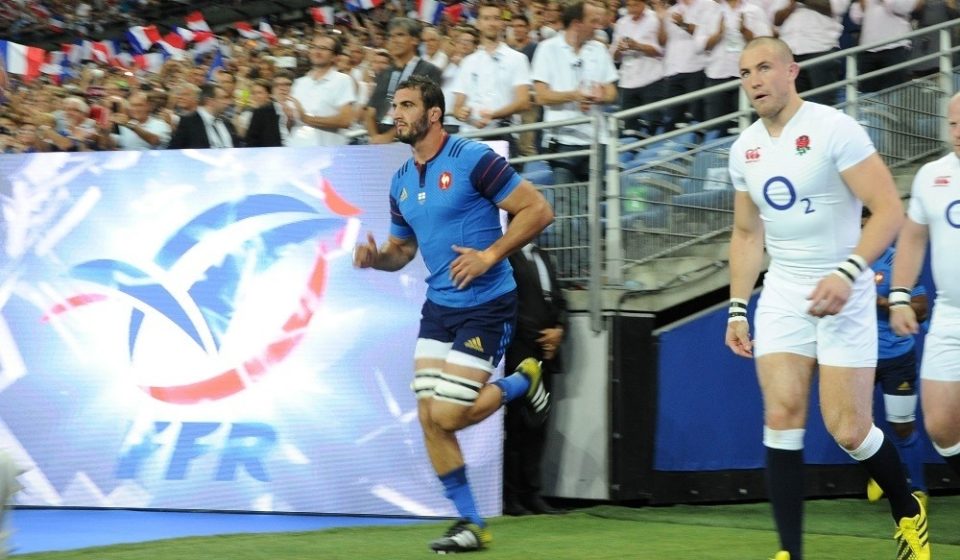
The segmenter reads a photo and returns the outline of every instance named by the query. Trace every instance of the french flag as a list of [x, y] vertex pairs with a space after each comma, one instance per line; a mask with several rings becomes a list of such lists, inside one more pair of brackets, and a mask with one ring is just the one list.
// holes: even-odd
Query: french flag
[[310, 7], [310, 12], [314, 22], [322, 25], [326, 25], [330, 26], [334, 25], [334, 8], [329, 6]]
[[156, 43], [160, 41], [161, 35], [155, 25], [148, 26], [138, 26], [130, 27], [126, 33], [128, 41], [137, 53], [145, 53]]
[[0, 40], [0, 54], [2, 54], [5, 65], [5, 70], [10, 73], [24, 76], [28, 79], [32, 79], [38, 77], [45, 62], [46, 53], [43, 49], [36, 47], [31, 47], [7, 41]]
[[345, 0], [345, 5], [348, 10], [356, 12], [357, 11], [362, 11], [372, 9], [383, 4], [383, 0]]
[[239, 34], [245, 38], [250, 39], [259, 39], [261, 35], [258, 31], [254, 30], [250, 24], [246, 22], [238, 22], [234, 24], [234, 28], [238, 31]]
[[176, 27], [175, 30], [178, 35], [186, 42], [192, 42], [194, 39], [196, 34], [191, 30], [180, 27]]
[[65, 53], [61, 51], [55, 51], [53, 52], [49, 52], [46, 61], [41, 67], [41, 73], [55, 77], [54, 81], [59, 84], [61, 76], [66, 73], [67, 58]]
[[217, 37], [211, 32], [200, 31], [194, 34], [192, 53], [196, 58], [199, 55], [215, 50], [219, 44]]
[[188, 28], [195, 31], [203, 31], [210, 32], [211, 30], [200, 11], [194, 11], [187, 15], [185, 19]]
[[273, 46], [278, 43], [278, 39], [275, 33], [270, 25], [265, 21], [261, 21], [259, 25], [259, 31], [261, 36], [269, 45]]
[[111, 41], [104, 40], [95, 42], [88, 41], [84, 41], [84, 48], [85, 50], [89, 49], [90, 57], [94, 61], [102, 63], [111, 63], [116, 55], [116, 49]]
[[186, 47], [186, 41], [178, 34], [174, 32], [170, 32], [157, 41], [163, 51], [168, 55], [174, 57], [182, 57], [185, 55]]
[[57, 15], [52, 15], [48, 21], [48, 26], [51, 31], [58, 33], [62, 33], [67, 25], [64, 22], [63, 18]]
[[438, 0], [417, 0], [417, 11], [419, 20], [433, 25], [437, 25], [441, 21], [445, 7], [444, 3]]
[[83, 45], [79, 40], [75, 43], [60, 43], [60, 50], [66, 53], [67, 57], [66, 61], [68, 65], [73, 64], [80, 64], [83, 60]]
[[164, 63], [164, 57], [162, 53], [150, 53], [146, 54], [133, 56], [133, 61], [136, 67], [152, 73], [159, 73]]

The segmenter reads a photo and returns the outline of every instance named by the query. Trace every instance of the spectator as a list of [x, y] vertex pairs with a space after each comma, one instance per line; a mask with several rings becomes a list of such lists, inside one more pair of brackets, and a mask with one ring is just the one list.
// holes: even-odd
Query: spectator
[[[512, 49], [501, 40], [504, 25], [499, 6], [491, 3], [481, 3], [478, 12], [478, 28], [481, 34], [480, 48], [464, 58], [453, 89], [455, 96], [453, 112], [458, 119], [465, 123], [460, 130], [465, 131], [496, 128], [505, 124], [516, 114], [526, 110], [530, 103], [530, 67], [528, 59], [521, 53]], [[513, 145], [512, 138], [506, 138]]]
[[342, 132], [352, 124], [354, 115], [353, 108], [356, 98], [353, 81], [349, 76], [338, 71], [334, 65], [335, 57], [341, 53], [342, 46], [339, 40], [331, 35], [316, 35], [312, 38], [309, 55], [312, 68], [308, 73], [295, 81], [291, 93], [292, 98], [298, 103], [299, 118], [295, 124], [289, 139], [289, 146], [332, 146], [348, 144], [348, 139]]
[[[705, 81], [704, 69], [706, 64], [706, 55], [697, 44], [695, 37], [700, 26], [713, 18], [718, 5], [711, 0], [679, 0], [668, 10], [667, 41], [663, 60], [665, 80], [665, 96], [670, 98], [703, 89]], [[671, 106], [665, 111], [666, 129], [673, 130], [679, 123], [693, 121], [700, 122], [704, 121], [703, 100], [697, 100]]]
[[126, 101], [125, 106], [120, 106], [120, 110], [111, 114], [109, 122], [116, 127], [113, 132], [106, 137], [108, 141], [105, 145], [106, 149], [137, 150], [164, 149], [171, 139], [171, 126], [163, 120], [150, 114], [151, 108], [146, 92], [135, 92]]
[[[859, 45], [865, 45], [896, 38], [912, 31], [911, 13], [923, 5], [924, 0], [857, 0], [851, 4], [849, 15], [852, 21], [861, 26]], [[857, 62], [857, 74], [863, 74], [903, 62], [908, 59], [911, 43], [910, 39], [900, 39], [860, 53]], [[907, 78], [908, 72], [905, 68], [859, 82], [859, 90], [864, 93], [875, 92], [892, 85], [903, 83]]]
[[439, 31], [434, 27], [425, 27], [421, 35], [421, 39], [424, 46], [424, 59], [435, 66], [442, 71], [450, 61], [448, 55], [440, 49], [441, 37]]
[[[663, 64], [664, 47], [667, 43], [666, 11], [658, 1], [656, 11], [643, 0], [626, 0], [627, 14], [619, 19], [615, 24], [610, 51], [615, 61], [620, 62], [619, 75], [620, 105], [622, 109], [631, 109], [664, 99]], [[641, 131], [646, 136], [653, 136], [662, 123], [661, 112], [651, 112], [630, 117], [625, 124], [626, 128]]]
[[404, 17], [398, 17], [391, 20], [388, 27], [388, 49], [392, 58], [392, 66], [378, 75], [376, 84], [367, 108], [365, 119], [370, 143], [376, 144], [393, 142], [395, 138], [392, 111], [392, 103], [394, 94], [398, 85], [412, 75], [425, 75], [438, 84], [442, 84], [442, 73], [437, 67], [415, 55], [421, 32], [420, 22]]
[[[566, 8], [563, 15], [564, 32], [539, 44], [533, 58], [532, 75], [537, 100], [544, 108], [544, 122], [567, 120], [581, 116], [592, 107], [612, 102], [616, 97], [616, 70], [610, 55], [601, 43], [592, 38], [602, 22], [603, 7], [590, 1], [579, 0]], [[545, 143], [551, 152], [581, 151], [593, 142], [593, 128], [588, 124], [561, 127], [545, 133]], [[559, 184], [586, 180], [588, 168], [585, 156], [551, 161]]]
[[[758, 7], [743, 0], [719, 0], [720, 7], [706, 24], [698, 27], [696, 39], [709, 54], [705, 69], [706, 81], [705, 85], [709, 87], [724, 83], [739, 76], [739, 57], [747, 42], [756, 37], [772, 36], [772, 30], [763, 11]], [[732, 89], [707, 97], [704, 101], [705, 119], [710, 120], [733, 112], [738, 109], [738, 89]], [[721, 135], [726, 135], [728, 125], [715, 125], [714, 129], [720, 131]]]
[[[796, 63], [822, 56], [839, 49], [839, 42], [843, 29], [841, 18], [850, 6], [849, 0], [834, 0], [830, 2], [787, 0], [779, 0], [775, 5], [774, 25], [778, 27], [779, 36], [794, 52]], [[840, 76], [840, 69], [838, 60], [800, 69], [796, 82], [797, 88], [800, 93], [836, 82]], [[834, 105], [837, 98], [837, 90], [811, 96], [808, 100], [827, 105]]]
[[464, 123], [455, 116], [453, 111], [456, 95], [454, 91], [462, 62], [466, 57], [475, 52], [479, 38], [479, 34], [476, 29], [470, 26], [465, 26], [454, 30], [454, 51], [451, 55], [448, 64], [442, 73], [441, 88], [444, 94], [445, 106], [451, 109], [444, 114], [444, 129], [449, 133], [457, 133]]
[[246, 113], [249, 117], [244, 132], [244, 145], [248, 147], [276, 147], [286, 145], [288, 136], [287, 118], [282, 106], [277, 100], [271, 99], [272, 87], [269, 81], [260, 79], [255, 82], [252, 89], [252, 102], [254, 109]]
[[223, 112], [230, 101], [225, 90], [218, 86], [208, 84], [200, 88], [200, 105], [195, 112], [186, 115], [181, 118], [169, 144], [170, 149], [231, 148], [237, 145], [235, 132], [231, 123], [221, 118]]

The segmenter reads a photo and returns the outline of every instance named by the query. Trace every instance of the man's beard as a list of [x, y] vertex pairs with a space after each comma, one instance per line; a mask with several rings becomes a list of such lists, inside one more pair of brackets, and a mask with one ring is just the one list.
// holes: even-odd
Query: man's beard
[[404, 135], [397, 131], [397, 140], [410, 145], [414, 145], [425, 137], [429, 127], [429, 123], [427, 115], [425, 111], [421, 118], [415, 121], [407, 123], [407, 131]]

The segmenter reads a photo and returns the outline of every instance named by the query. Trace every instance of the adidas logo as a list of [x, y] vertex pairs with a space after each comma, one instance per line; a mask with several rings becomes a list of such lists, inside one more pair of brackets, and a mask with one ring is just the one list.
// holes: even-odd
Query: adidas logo
[[911, 386], [910, 383], [905, 381], [898, 386], [897, 390], [902, 391], [907, 391], [911, 390]]
[[480, 337], [473, 337], [465, 342], [464, 346], [475, 351], [483, 353], [484, 351]]

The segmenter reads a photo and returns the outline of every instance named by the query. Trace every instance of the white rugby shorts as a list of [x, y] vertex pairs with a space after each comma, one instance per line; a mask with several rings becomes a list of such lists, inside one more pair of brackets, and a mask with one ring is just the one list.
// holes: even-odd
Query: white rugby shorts
[[754, 324], [755, 334], [754, 356], [776, 353], [791, 353], [814, 358], [822, 365], [853, 368], [876, 367], [878, 351], [878, 337], [876, 311], [876, 291], [872, 274], [865, 273], [860, 276], [847, 303], [838, 315], [817, 318], [807, 313], [812, 303], [806, 298], [812, 293], [820, 279], [812, 277], [789, 278], [768, 271], [757, 307]]
[[937, 302], [934, 307], [930, 328], [924, 340], [923, 354], [921, 364], [921, 379], [940, 381], [960, 382], [960, 308], [943, 305]]

